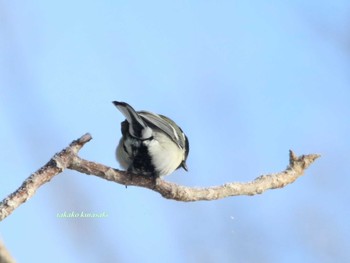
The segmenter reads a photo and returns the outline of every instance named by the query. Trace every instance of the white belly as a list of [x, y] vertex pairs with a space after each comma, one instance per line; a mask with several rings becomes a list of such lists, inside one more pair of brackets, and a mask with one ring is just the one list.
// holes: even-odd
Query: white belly
[[150, 155], [152, 159], [152, 163], [156, 171], [160, 176], [164, 176], [169, 174], [176, 170], [184, 159], [184, 150], [180, 149], [170, 138], [162, 133], [156, 133], [155, 131], [153, 137], [158, 139], [156, 141], [155, 139], [148, 141], [144, 141], [143, 143], [148, 146], [148, 150]]

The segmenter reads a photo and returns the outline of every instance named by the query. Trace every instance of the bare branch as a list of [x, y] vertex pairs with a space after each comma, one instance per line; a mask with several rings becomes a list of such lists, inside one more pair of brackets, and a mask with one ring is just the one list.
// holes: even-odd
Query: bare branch
[[302, 175], [305, 169], [315, 160], [320, 156], [316, 154], [304, 155], [298, 157], [290, 150], [290, 163], [286, 170], [279, 173], [263, 175], [250, 182], [244, 183], [234, 182], [236, 183], [229, 183], [219, 186], [203, 188], [188, 187], [179, 185], [159, 179], [156, 181], [151, 178], [139, 175], [132, 174], [114, 169], [98, 163], [88, 161], [75, 156], [74, 160], [68, 168], [87, 174], [97, 176], [110, 181], [125, 185], [130, 185], [148, 188], [159, 193], [165, 198], [188, 202], [190, 201], [211, 200], [221, 199], [229, 196], [246, 195], [253, 195], [260, 194], [267, 190], [272, 189], [281, 188], [293, 182]]
[[272, 189], [281, 188], [293, 182], [304, 173], [304, 170], [308, 168], [320, 155], [315, 154], [305, 155], [298, 157], [290, 150], [290, 154], [289, 165], [286, 170], [278, 173], [263, 175], [250, 182], [242, 183], [237, 182], [223, 184], [225, 185], [204, 188], [188, 187], [165, 181], [160, 178], [156, 179], [140, 175], [133, 174], [115, 169], [98, 163], [85, 160], [78, 156], [78, 151], [83, 147], [85, 143], [91, 140], [90, 134], [86, 134], [71, 143], [70, 146], [58, 153], [44, 166], [25, 180], [21, 187], [2, 201], [0, 204], [0, 220], [4, 219], [15, 209], [30, 198], [40, 186], [49, 181], [56, 175], [60, 173], [66, 168], [90, 175], [94, 175], [104, 179], [128, 186], [129, 185], [142, 187], [150, 189], [159, 193], [166, 198], [184, 202], [206, 200], [215, 200], [231, 196], [244, 195], [253, 195], [260, 194], [267, 190]]
[[12, 257], [2, 241], [0, 239], [0, 263], [15, 263], [15, 261], [13, 257]]
[[71, 161], [73, 156], [75, 156], [82, 147], [86, 143], [92, 139], [91, 134], [85, 134], [80, 138], [74, 141], [66, 148], [60, 152], [53, 156], [53, 158], [45, 165], [26, 179], [20, 187], [16, 191], [11, 194], [0, 203], [0, 221], [7, 217], [9, 215], [20, 205], [25, 202], [34, 195], [37, 189], [44, 184], [48, 182], [56, 175], [62, 172], [67, 168]]

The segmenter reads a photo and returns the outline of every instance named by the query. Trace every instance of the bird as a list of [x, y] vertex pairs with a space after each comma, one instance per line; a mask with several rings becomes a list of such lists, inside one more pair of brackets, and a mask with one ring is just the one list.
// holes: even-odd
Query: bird
[[163, 115], [154, 113], [147, 111], [137, 111], [126, 102], [113, 101], [113, 103], [126, 119], [121, 124], [121, 130], [122, 136], [116, 149], [116, 157], [121, 167], [129, 172], [146, 176], [150, 176], [157, 178], [168, 175], [180, 168], [188, 171], [186, 162], [189, 152], [189, 142], [187, 137], [180, 127], [171, 119]]

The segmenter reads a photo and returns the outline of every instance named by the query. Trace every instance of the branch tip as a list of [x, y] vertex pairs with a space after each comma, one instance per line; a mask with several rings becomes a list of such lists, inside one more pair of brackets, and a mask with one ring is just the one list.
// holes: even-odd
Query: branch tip
[[293, 165], [298, 159], [298, 158], [292, 150], [289, 150], [289, 159], [290, 165]]
[[291, 170], [298, 171], [298, 173], [302, 174], [303, 170], [307, 169], [315, 160], [321, 156], [322, 155], [316, 154], [302, 155], [298, 157], [298, 155], [297, 157], [291, 149], [289, 152], [289, 165], [287, 168], [287, 170]]
[[308, 155], [308, 156], [312, 162], [321, 157], [321, 155], [319, 154], [312, 154]]
[[70, 143], [69, 147], [73, 148], [77, 148], [75, 149], [80, 150], [85, 144], [91, 140], [92, 140], [92, 136], [88, 133], [85, 134], [79, 138], [75, 140], [71, 143]]
[[86, 133], [77, 140], [79, 144], [84, 144], [90, 141], [91, 139], [92, 141], [92, 137], [90, 133]]
[[304, 155], [302, 156], [304, 164], [304, 169], [308, 168], [317, 158], [321, 157], [321, 155], [317, 154], [311, 154], [304, 156]]

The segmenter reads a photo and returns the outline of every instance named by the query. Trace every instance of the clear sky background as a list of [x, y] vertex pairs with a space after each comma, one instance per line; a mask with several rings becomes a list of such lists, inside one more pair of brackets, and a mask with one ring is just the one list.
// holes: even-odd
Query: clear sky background
[[[189, 172], [179, 170], [164, 179], [188, 186], [211, 186], [236, 181], [250, 181], [259, 175], [284, 170], [288, 163], [288, 150], [293, 149], [298, 154], [318, 153], [322, 155], [306, 172], [305, 176], [283, 189], [269, 191], [260, 196], [231, 198], [208, 202], [183, 203], [164, 199], [158, 194], [146, 189], [123, 186], [94, 177], [67, 170], [39, 189], [35, 196], [0, 223], [0, 236], [18, 262], [171, 262], [277, 262], [350, 262], [349, 156], [350, 142], [350, 30], [350, 1], [54, 1], [0, 1], [0, 194], [2, 199], [16, 189], [31, 174], [47, 162], [54, 154], [85, 133], [90, 132], [94, 139], [80, 151], [80, 157], [118, 168], [113, 152], [120, 137], [120, 123], [124, 118], [111, 102], [115, 100], [126, 101], [139, 110], [148, 110], [169, 116], [179, 124], [189, 137], [191, 149], [188, 161]], [[100, 219], [57, 219], [57, 213], [82, 211], [96, 213], [106, 212], [108, 217]]]

